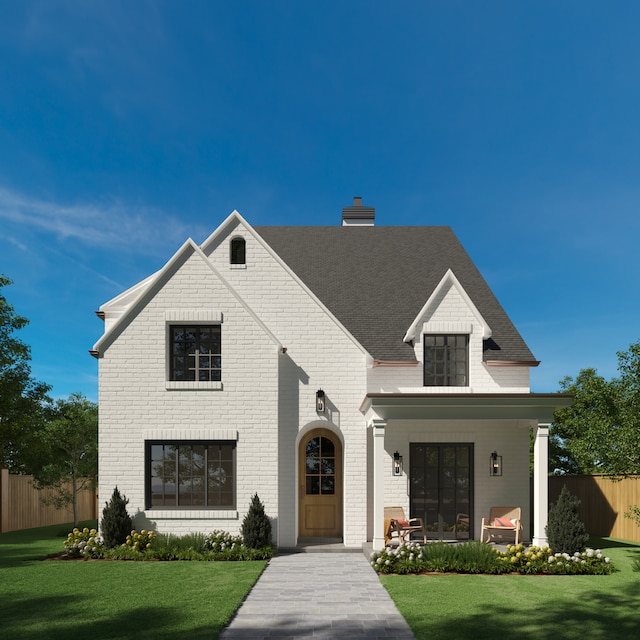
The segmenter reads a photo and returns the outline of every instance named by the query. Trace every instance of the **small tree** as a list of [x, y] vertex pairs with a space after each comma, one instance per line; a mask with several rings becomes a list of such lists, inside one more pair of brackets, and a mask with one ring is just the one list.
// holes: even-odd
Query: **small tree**
[[548, 537], [550, 548], [555, 552], [572, 554], [578, 551], [583, 551], [587, 544], [589, 536], [585, 529], [584, 523], [579, 519], [578, 510], [580, 501], [577, 497], [570, 493], [565, 484], [556, 503], [551, 505], [548, 515], [548, 523], [545, 529]]
[[272, 530], [270, 518], [266, 514], [262, 503], [256, 493], [253, 497], [248, 511], [244, 518], [241, 531], [245, 545], [249, 548], [258, 549], [271, 545], [271, 538]]
[[127, 535], [131, 534], [132, 526], [132, 521], [126, 509], [129, 500], [122, 496], [116, 486], [109, 502], [105, 504], [103, 511], [103, 517], [101, 521], [101, 531], [104, 542], [106, 548], [113, 548], [121, 545], [125, 543]]
[[88, 400], [82, 394], [76, 393], [69, 396], [69, 400], [57, 400], [49, 418], [41, 432], [39, 446], [32, 448], [31, 456], [34, 461], [34, 484], [39, 490], [50, 488], [53, 493], [42, 501], [59, 509], [72, 504], [73, 510], [74, 527], [78, 525], [78, 495], [80, 491], [94, 489], [97, 480], [98, 462], [97, 458], [98, 420], [98, 405]]

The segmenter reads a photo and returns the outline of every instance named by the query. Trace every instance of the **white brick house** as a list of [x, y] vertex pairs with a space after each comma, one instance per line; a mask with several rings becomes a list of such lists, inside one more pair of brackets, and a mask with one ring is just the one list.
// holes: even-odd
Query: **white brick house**
[[[481, 519], [492, 505], [516, 505], [522, 507], [525, 539], [530, 537], [529, 433], [535, 436], [534, 542], [545, 542], [546, 506], [547, 430], [554, 409], [570, 403], [568, 396], [529, 393], [529, 368], [538, 364], [449, 227], [375, 227], [374, 211], [357, 200], [344, 210], [341, 227], [253, 227], [234, 211], [200, 247], [189, 238], [161, 270], [103, 305], [97, 314], [105, 320], [105, 332], [91, 352], [99, 359], [99, 487], [103, 503], [116, 485], [127, 498], [137, 525], [178, 533], [223, 529], [237, 534], [253, 494], [257, 492], [273, 520], [275, 542], [281, 547], [294, 547], [304, 537], [341, 538], [347, 547], [358, 547], [370, 540], [377, 549], [384, 543], [383, 506], [402, 505], [406, 513], [423, 518], [433, 538], [479, 538]], [[490, 475], [490, 457], [495, 450], [501, 457], [500, 475]], [[471, 521], [470, 530], [454, 526], [462, 513]]]

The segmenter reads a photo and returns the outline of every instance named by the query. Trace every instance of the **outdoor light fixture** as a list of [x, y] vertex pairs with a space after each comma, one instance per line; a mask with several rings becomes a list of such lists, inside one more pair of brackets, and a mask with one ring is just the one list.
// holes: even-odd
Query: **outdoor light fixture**
[[320, 388], [316, 393], [316, 409], [317, 413], [324, 413], [325, 409], [325, 392]]
[[490, 456], [490, 476], [502, 476], [502, 456], [497, 454], [497, 451], [493, 451]]
[[393, 455], [393, 475], [398, 476], [402, 475], [402, 466], [403, 458], [396, 449]]

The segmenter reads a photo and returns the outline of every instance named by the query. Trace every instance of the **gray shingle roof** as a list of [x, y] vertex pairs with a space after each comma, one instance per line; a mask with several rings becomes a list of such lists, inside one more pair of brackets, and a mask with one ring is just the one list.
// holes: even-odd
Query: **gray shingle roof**
[[451, 229], [447, 227], [386, 227], [382, 226], [322, 227], [258, 227], [254, 229], [315, 294], [375, 359], [390, 361], [416, 360], [413, 348], [402, 341], [405, 333], [449, 268], [451, 269], [492, 330], [492, 338], [484, 342], [484, 360], [536, 363], [533, 355]]

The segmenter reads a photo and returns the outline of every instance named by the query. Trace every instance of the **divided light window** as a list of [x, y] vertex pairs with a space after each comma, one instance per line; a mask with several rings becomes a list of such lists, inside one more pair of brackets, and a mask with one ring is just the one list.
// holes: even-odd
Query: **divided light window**
[[171, 325], [170, 330], [170, 381], [221, 381], [221, 325]]
[[184, 507], [235, 509], [235, 442], [146, 442], [146, 482], [147, 508]]
[[424, 335], [424, 386], [468, 386], [468, 349], [469, 335]]

